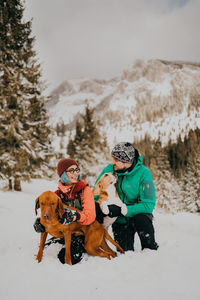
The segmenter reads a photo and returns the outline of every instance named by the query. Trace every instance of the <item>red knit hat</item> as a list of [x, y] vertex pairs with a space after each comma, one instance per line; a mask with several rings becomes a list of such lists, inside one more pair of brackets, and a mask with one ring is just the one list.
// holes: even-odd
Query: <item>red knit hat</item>
[[76, 161], [72, 159], [68, 158], [70, 159], [61, 159], [58, 163], [57, 168], [57, 172], [59, 176], [60, 178], [62, 174], [62, 173], [71, 166], [74, 165], [76, 165], [78, 168], [78, 165]]

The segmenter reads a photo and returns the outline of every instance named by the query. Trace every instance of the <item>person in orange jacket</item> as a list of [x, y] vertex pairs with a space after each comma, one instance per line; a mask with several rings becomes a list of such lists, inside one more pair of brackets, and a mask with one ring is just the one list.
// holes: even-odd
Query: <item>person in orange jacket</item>
[[61, 199], [64, 205], [66, 205], [70, 207], [74, 207], [80, 210], [80, 212], [71, 211], [70, 209], [66, 209], [66, 213], [63, 216], [62, 220], [60, 220], [62, 223], [67, 224], [71, 222], [78, 222], [82, 225], [89, 225], [95, 220], [96, 216], [94, 199], [93, 195], [92, 190], [88, 185], [88, 183], [80, 177], [80, 170], [78, 164], [75, 160], [69, 158], [60, 160], [57, 166], [57, 172], [60, 178], [60, 179], [56, 193]]
[[[88, 185], [88, 184], [85, 180], [81, 179], [79, 166], [77, 162], [71, 158], [67, 158], [59, 160], [57, 167], [57, 172], [60, 179], [58, 184], [58, 188], [55, 192], [61, 199], [65, 207], [65, 212], [59, 222], [67, 225], [72, 222], [78, 222], [83, 225], [89, 225], [94, 221], [96, 217], [95, 204], [93, 195], [92, 190]], [[78, 236], [72, 235], [71, 247], [71, 251], [72, 265], [78, 262], [82, 259], [82, 255], [84, 251], [84, 236], [82, 235]], [[40, 219], [38, 217], [34, 224], [34, 229], [38, 232], [44, 232], [45, 230], [44, 226], [40, 223]], [[65, 250], [66, 249], [62, 248], [58, 255], [59, 260], [64, 264], [64, 258]], [[70, 209], [70, 207], [79, 209], [79, 213], [75, 210]], [[55, 237], [51, 241], [55, 242]]]

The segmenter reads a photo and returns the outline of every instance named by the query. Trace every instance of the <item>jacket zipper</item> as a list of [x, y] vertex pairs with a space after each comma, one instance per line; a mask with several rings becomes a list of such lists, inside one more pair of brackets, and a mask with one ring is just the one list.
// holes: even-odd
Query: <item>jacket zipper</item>
[[124, 204], [124, 199], [125, 195], [122, 189], [122, 184], [124, 177], [125, 176], [121, 176], [122, 178], [120, 185], [120, 187], [123, 197], [122, 201]]

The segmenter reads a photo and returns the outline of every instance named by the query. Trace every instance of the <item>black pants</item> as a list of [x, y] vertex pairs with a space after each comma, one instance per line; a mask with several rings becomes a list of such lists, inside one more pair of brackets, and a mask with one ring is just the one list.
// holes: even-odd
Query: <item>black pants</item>
[[[71, 241], [71, 261], [72, 265], [73, 265], [81, 261], [83, 257], [83, 253], [85, 252], [84, 245], [84, 235], [74, 236], [76, 235], [72, 234]], [[54, 238], [50, 238], [45, 245], [48, 246], [54, 243], [58, 243], [63, 244], [63, 248], [59, 251], [58, 256], [57, 256], [61, 263], [64, 264], [65, 264], [65, 243], [64, 238], [56, 238], [52, 237]]]
[[[84, 236], [82, 235], [76, 236], [73, 234], [72, 233], [71, 242], [71, 261], [72, 265], [76, 264], [81, 261], [83, 257], [83, 253], [85, 252], [84, 245]], [[58, 258], [60, 261], [60, 262], [64, 264], [65, 262], [65, 245], [60, 251], [58, 254]]]
[[128, 220], [126, 224], [117, 223], [117, 222], [113, 223], [112, 228], [114, 236], [115, 241], [126, 251], [130, 250], [134, 251], [134, 238], [136, 231], [138, 234], [140, 239], [142, 251], [144, 248], [148, 248], [153, 250], [157, 250], [158, 246], [158, 245], [155, 241], [154, 227], [153, 226], [152, 219], [152, 215], [150, 214], [138, 214]]

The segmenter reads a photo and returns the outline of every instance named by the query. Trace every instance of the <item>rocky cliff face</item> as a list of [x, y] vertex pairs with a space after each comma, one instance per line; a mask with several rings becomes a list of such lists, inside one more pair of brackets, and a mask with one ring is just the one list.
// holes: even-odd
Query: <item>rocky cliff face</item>
[[159, 136], [163, 144], [167, 142], [170, 138], [175, 140], [178, 134], [186, 135], [190, 128], [194, 128], [200, 125], [200, 65], [187, 62], [172, 62], [160, 60], [151, 60], [147, 61], [137, 60], [119, 76], [110, 80], [81, 79], [64, 81], [60, 86], [51, 93], [49, 102], [47, 103], [50, 119], [50, 123], [55, 127], [57, 123], [64, 122], [72, 132], [79, 114], [84, 111], [86, 100], [93, 109], [96, 120], [100, 121], [102, 125], [101, 129], [106, 135], [109, 145], [112, 146], [115, 141], [128, 140], [132, 141], [142, 139], [146, 133], [156, 140]]

